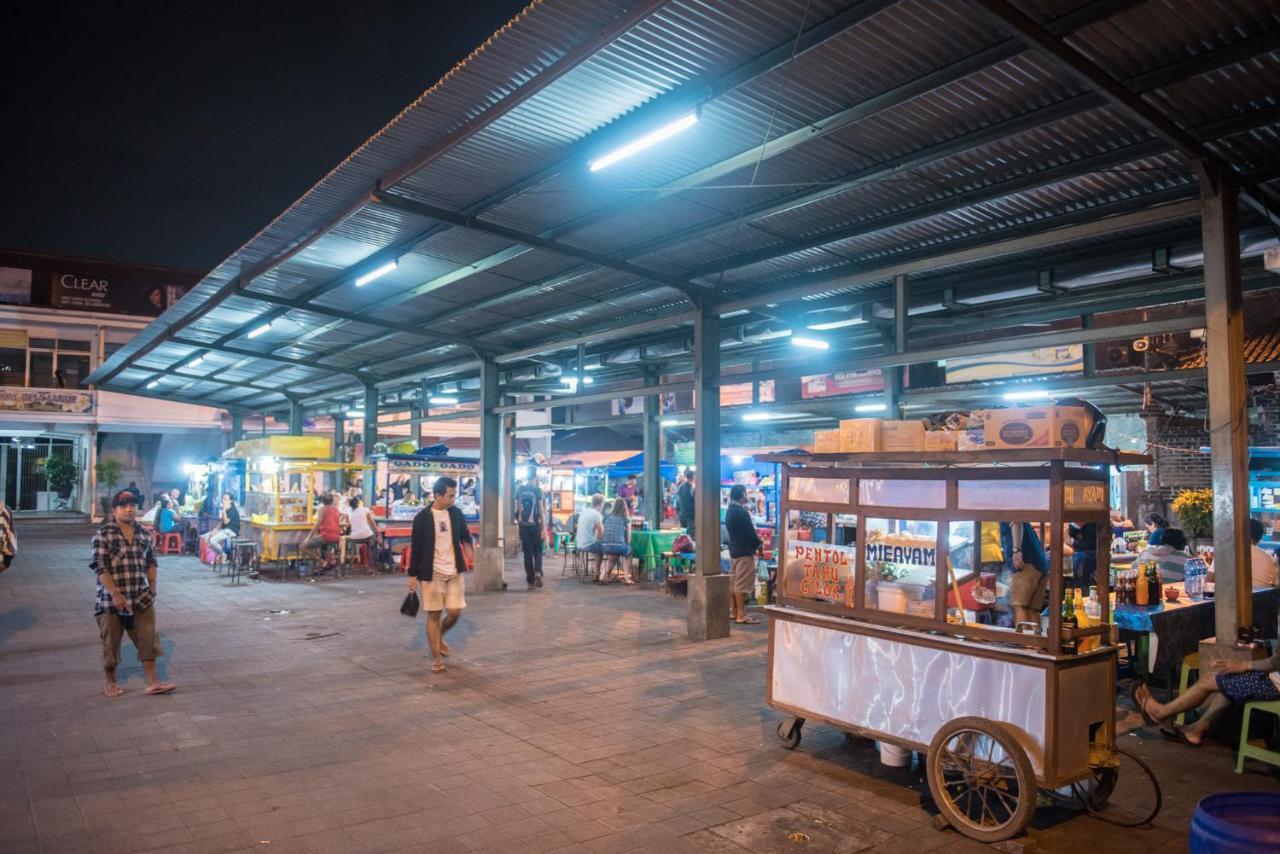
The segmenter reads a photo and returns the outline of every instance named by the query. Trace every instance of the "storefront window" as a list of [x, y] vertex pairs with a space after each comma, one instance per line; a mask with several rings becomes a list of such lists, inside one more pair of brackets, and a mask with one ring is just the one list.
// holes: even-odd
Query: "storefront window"
[[888, 612], [926, 617], [935, 616], [935, 582], [938, 570], [937, 541], [937, 522], [930, 520], [912, 520], [865, 518], [866, 607]]
[[70, 389], [83, 388], [88, 387], [84, 380], [90, 374], [90, 359], [88, 355], [78, 355], [59, 352], [58, 357], [58, 367], [62, 374], [65, 388]]
[[26, 362], [26, 349], [0, 348], [0, 385], [7, 386], [25, 386]]
[[29, 360], [30, 372], [28, 385], [32, 388], [52, 388], [56, 387], [54, 375], [54, 353], [50, 351], [38, 350], [29, 350]]

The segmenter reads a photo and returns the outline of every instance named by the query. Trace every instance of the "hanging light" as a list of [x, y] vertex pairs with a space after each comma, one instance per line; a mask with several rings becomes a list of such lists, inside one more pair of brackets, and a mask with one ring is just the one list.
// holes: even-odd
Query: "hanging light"
[[595, 160], [589, 162], [589, 171], [596, 172], [661, 142], [697, 123], [699, 117], [696, 111], [686, 115]]
[[822, 350], [826, 350], [830, 348], [830, 343], [823, 339], [805, 336], [792, 335], [791, 340], [792, 344], [799, 347]]
[[250, 331], [247, 335], [248, 338], [253, 339], [267, 332], [271, 329], [272, 323], [268, 322], [261, 325]]
[[376, 280], [396, 269], [398, 265], [398, 258], [393, 260], [357, 277], [354, 283], [355, 287], [362, 287], [367, 284]]

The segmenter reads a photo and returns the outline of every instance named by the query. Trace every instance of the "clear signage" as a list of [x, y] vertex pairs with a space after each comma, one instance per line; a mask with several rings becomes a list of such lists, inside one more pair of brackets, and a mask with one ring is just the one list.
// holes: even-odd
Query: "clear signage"
[[188, 288], [184, 286], [125, 279], [99, 272], [53, 272], [51, 282], [51, 304], [58, 308], [119, 314], [157, 316], [179, 300]]

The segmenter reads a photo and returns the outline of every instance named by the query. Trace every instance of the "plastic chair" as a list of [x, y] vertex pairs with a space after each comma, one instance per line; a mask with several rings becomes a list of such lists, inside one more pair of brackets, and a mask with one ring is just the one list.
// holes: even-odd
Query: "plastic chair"
[[160, 533], [157, 545], [156, 551], [161, 554], [182, 554], [184, 549], [183, 536], [180, 532], [172, 532]]
[[[1272, 701], [1254, 701], [1246, 703], [1244, 708], [1235, 771], [1238, 774], [1242, 773], [1245, 757], [1251, 757], [1276, 767], [1280, 767], [1280, 751], [1257, 746], [1249, 743], [1250, 717], [1252, 713], [1257, 712], [1272, 715], [1280, 724], [1280, 700]], [[1276, 747], [1276, 731], [1274, 728], [1268, 740], [1270, 747]]]
[[[1184, 694], [1192, 682], [1192, 673], [1198, 677], [1200, 665], [1199, 651], [1184, 656], [1181, 663], [1178, 694]], [[1175, 721], [1178, 726], [1183, 726], [1186, 716], [1186, 712], [1177, 714]]]

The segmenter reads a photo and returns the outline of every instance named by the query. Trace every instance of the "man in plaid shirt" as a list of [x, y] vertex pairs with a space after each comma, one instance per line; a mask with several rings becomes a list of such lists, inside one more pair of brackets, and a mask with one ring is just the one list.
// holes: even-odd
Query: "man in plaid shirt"
[[137, 497], [127, 489], [116, 494], [112, 502], [112, 517], [101, 526], [93, 538], [91, 567], [98, 581], [95, 615], [99, 628], [106, 682], [103, 694], [114, 699], [125, 692], [117, 683], [116, 674], [123, 635], [127, 632], [134, 644], [146, 675], [148, 695], [170, 693], [178, 687], [173, 683], [159, 681], [156, 672], [156, 659], [163, 653], [156, 628], [155, 608], [157, 564], [150, 536], [136, 521]]

